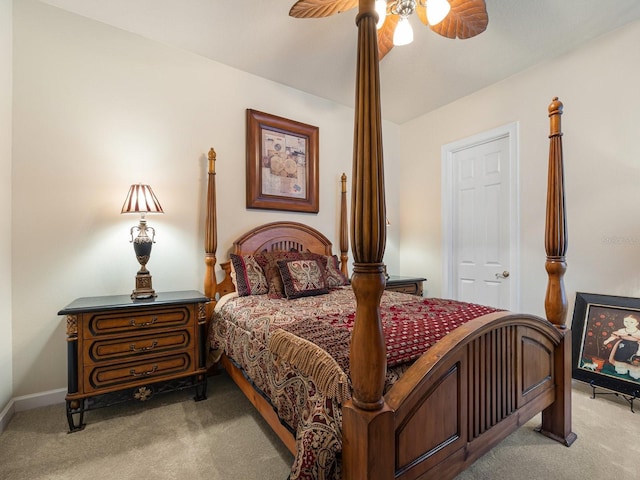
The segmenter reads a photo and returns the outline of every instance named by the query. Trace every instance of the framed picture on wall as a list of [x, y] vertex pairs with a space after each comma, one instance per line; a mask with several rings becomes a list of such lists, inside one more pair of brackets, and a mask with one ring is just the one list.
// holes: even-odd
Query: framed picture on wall
[[572, 325], [572, 354], [573, 362], [572, 377], [598, 387], [601, 387], [635, 397], [640, 397], [640, 298], [625, 297], [584, 293], [577, 292]]
[[318, 213], [319, 209], [318, 144], [320, 131], [317, 127], [250, 109], [247, 109], [247, 163], [246, 204], [247, 208], [282, 210], [311, 213]]

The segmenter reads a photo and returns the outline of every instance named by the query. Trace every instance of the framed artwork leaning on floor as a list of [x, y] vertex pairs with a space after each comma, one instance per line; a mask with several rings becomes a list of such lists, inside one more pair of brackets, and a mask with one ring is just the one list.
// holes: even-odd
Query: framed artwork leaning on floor
[[572, 377], [590, 384], [635, 397], [640, 397], [640, 298], [613, 296], [577, 292], [572, 324], [572, 352], [573, 362]]

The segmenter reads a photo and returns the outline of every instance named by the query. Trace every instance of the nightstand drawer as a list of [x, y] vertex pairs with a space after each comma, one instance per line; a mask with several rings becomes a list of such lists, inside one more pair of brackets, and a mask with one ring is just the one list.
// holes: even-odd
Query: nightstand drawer
[[173, 307], [162, 309], [139, 309], [135, 311], [127, 312], [108, 312], [92, 314], [84, 323], [85, 335], [94, 337], [108, 335], [154, 329], [184, 327], [191, 325], [193, 320], [188, 307]]
[[92, 342], [88, 347], [85, 362], [90, 364], [103, 362], [118, 359], [134, 358], [143, 355], [162, 353], [185, 349], [191, 345], [192, 336], [188, 330], [180, 330], [179, 331], [159, 332], [149, 335], [144, 335], [132, 337], [109, 339], [103, 339]]
[[183, 373], [187, 374], [193, 371], [193, 360], [190, 354], [185, 352], [180, 354], [163, 356], [154, 358], [144, 359], [132, 362], [101, 366], [85, 368], [85, 393], [90, 393], [97, 390], [101, 390], [122, 385], [132, 386], [137, 382], [147, 382], [154, 381], [163, 377], [173, 376]]
[[411, 277], [389, 276], [386, 281], [385, 290], [388, 290], [403, 293], [419, 296], [423, 296], [423, 283], [427, 279], [422, 277]]
[[388, 290], [402, 293], [406, 293], [414, 295], [421, 295], [422, 293], [420, 286], [416, 283], [412, 284], [392, 286], [387, 286], [386, 290]]

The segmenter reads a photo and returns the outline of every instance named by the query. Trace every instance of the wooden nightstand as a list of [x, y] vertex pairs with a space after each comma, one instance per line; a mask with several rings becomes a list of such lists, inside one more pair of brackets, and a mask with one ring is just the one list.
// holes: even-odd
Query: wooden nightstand
[[413, 277], [391, 276], [386, 280], [386, 285], [385, 290], [389, 290], [421, 296], [423, 295], [423, 283], [427, 279], [420, 277]]
[[132, 400], [145, 401], [154, 395], [195, 386], [195, 401], [206, 399], [206, 321], [205, 306], [209, 299], [196, 291], [160, 293], [155, 299], [133, 300], [127, 295], [79, 298], [57, 313], [67, 317], [68, 373], [68, 393], [66, 397], [67, 416], [70, 432], [84, 429], [84, 411]]

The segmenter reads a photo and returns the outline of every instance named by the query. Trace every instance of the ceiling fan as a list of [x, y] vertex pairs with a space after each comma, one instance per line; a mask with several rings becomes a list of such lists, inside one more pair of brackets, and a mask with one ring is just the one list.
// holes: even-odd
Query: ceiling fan
[[[378, 24], [378, 43], [379, 59], [383, 58], [395, 45], [404, 45], [413, 41], [413, 33], [407, 18], [415, 12], [419, 19], [433, 31], [442, 36], [453, 39], [464, 39], [471, 38], [481, 33], [487, 28], [488, 22], [485, 0], [376, 0], [376, 9], [380, 18]], [[289, 15], [298, 18], [320, 18], [343, 12], [358, 6], [360, 0], [298, 0], [291, 8]]]

